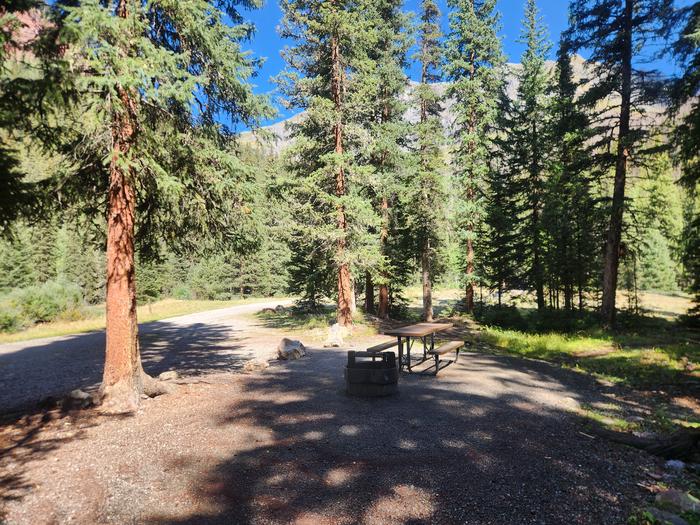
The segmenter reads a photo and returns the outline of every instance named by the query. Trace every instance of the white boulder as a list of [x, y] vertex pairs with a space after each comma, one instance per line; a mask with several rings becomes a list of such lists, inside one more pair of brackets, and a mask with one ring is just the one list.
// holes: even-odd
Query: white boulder
[[300, 341], [287, 338], [283, 338], [278, 345], [277, 351], [278, 359], [283, 360], [291, 360], [298, 359], [306, 355], [306, 348]]

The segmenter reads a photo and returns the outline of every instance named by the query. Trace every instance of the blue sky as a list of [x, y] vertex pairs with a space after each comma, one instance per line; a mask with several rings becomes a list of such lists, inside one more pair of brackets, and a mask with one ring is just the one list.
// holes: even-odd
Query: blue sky
[[[261, 9], [244, 12], [245, 18], [256, 25], [256, 32], [252, 40], [246, 47], [259, 57], [264, 57], [266, 61], [258, 76], [254, 81], [256, 85], [256, 92], [271, 94], [274, 100], [277, 96], [274, 91], [276, 86], [270, 79], [286, 66], [280, 55], [285, 43], [278, 35], [277, 28], [282, 14], [277, 0], [265, 0], [265, 4]], [[516, 41], [519, 35], [525, 0], [499, 0], [498, 9], [502, 16], [502, 27], [501, 34], [506, 55], [511, 62], [518, 62], [524, 47]], [[549, 30], [551, 41], [557, 42], [561, 33], [567, 26], [568, 0], [539, 0], [538, 4]], [[406, 0], [405, 9], [409, 11], [418, 12], [419, 0]], [[286, 111], [279, 104], [275, 104], [280, 113], [272, 122], [288, 117], [294, 111]], [[443, 16], [443, 27], [447, 25], [447, 14], [446, 0], [438, 0]], [[665, 72], [673, 72], [673, 65], [660, 63], [654, 65]], [[680, 0], [678, 4], [687, 4], [689, 0]], [[551, 53], [553, 58], [555, 51], [554, 47]], [[414, 79], [413, 72], [409, 72]]]

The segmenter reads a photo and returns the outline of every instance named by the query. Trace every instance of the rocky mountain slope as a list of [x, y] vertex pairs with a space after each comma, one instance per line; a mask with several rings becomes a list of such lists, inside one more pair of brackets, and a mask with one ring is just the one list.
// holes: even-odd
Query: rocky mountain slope
[[[271, 154], [278, 154], [287, 148], [293, 140], [290, 131], [290, 125], [303, 119], [304, 111], [293, 116], [263, 128], [258, 132], [246, 132], [242, 134], [241, 141], [246, 144], [257, 144]], [[644, 114], [637, 112], [634, 118], [639, 122], [644, 121], [645, 124], [658, 123], [663, 122], [665, 106], [658, 105], [642, 107]], [[507, 64], [506, 90], [510, 97], [515, 98], [518, 86], [518, 74], [523, 65], [516, 63]], [[575, 55], [572, 61], [575, 79], [586, 81], [592, 77], [592, 69], [582, 56]], [[458, 101], [449, 97], [444, 101], [441, 119], [444, 127], [448, 132], [452, 129], [455, 118], [453, 108]], [[445, 95], [449, 86], [449, 82], [440, 82], [432, 85], [439, 95]], [[416, 107], [411, 107], [407, 110], [406, 117], [409, 122], [418, 122], [418, 111]], [[410, 101], [417, 82], [409, 81], [404, 97], [406, 101]], [[556, 64], [552, 61], [548, 61], [547, 66], [553, 74]], [[614, 97], [606, 102], [611, 108], [617, 103]]]

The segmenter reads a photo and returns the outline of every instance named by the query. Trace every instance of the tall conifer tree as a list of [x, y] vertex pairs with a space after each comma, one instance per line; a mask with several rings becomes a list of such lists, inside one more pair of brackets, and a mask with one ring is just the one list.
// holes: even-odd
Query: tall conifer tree
[[442, 68], [444, 57], [441, 40], [442, 34], [440, 27], [440, 12], [435, 0], [422, 0], [418, 33], [418, 50], [414, 57], [419, 62], [421, 71], [420, 82], [415, 89], [415, 100], [419, 110], [419, 120], [415, 139], [416, 161], [415, 176], [409, 180], [410, 223], [420, 260], [423, 311], [422, 318], [430, 323], [433, 319], [433, 309], [432, 288], [436, 266], [436, 257], [441, 239], [440, 230], [444, 225], [443, 217], [445, 212], [444, 162], [441, 150], [444, 133], [440, 117], [442, 106], [442, 100], [434, 85], [442, 78]]
[[584, 309], [585, 303], [585, 293], [598, 267], [599, 260], [598, 233], [602, 228], [600, 208], [593, 193], [593, 182], [600, 176], [592, 160], [596, 141], [589, 117], [582, 107], [577, 92], [580, 82], [575, 80], [571, 56], [566, 41], [562, 39], [558, 50], [553, 109], [551, 177], [547, 187], [544, 215], [548, 240], [547, 245], [548, 279], [553, 286], [560, 286], [564, 292], [564, 309], [572, 310], [576, 302], [580, 311]]
[[[256, 62], [241, 50], [241, 41], [249, 37], [251, 28], [243, 23], [235, 1], [180, 3], [156, 0], [146, 3], [127, 0], [55, 2], [51, 6], [57, 36], [48, 39], [59, 44], [59, 55], [46, 56], [45, 73], [62, 76], [62, 87], [75, 102], [55, 119], [60, 123], [53, 138], [60, 151], [79, 161], [79, 167], [57, 181], [64, 202], [71, 198], [86, 204], [89, 210], [99, 210], [106, 197], [107, 213], [106, 355], [102, 389], [105, 406], [113, 410], [131, 410], [138, 406], [142, 392], [159, 388], [141, 369], [136, 311], [136, 244], [149, 248], [183, 239], [183, 231], [206, 231], [209, 237], [222, 237], [235, 246], [240, 221], [247, 221], [237, 181], [246, 177], [246, 170], [230, 149], [231, 127], [217, 122], [222, 114], [233, 124], [243, 121], [252, 126], [267, 106], [265, 101], [253, 95], [248, 79], [255, 71]], [[235, 25], [225, 24], [227, 16]]]
[[526, 45], [521, 62], [522, 68], [517, 74], [518, 87], [516, 97], [504, 114], [499, 145], [501, 152], [506, 158], [507, 168], [511, 173], [511, 189], [515, 194], [512, 200], [519, 217], [519, 225], [511, 225], [517, 228], [516, 248], [517, 258], [526, 266], [519, 274], [523, 276], [527, 287], [535, 292], [538, 310], [545, 307], [545, 269], [542, 214], [551, 141], [550, 124], [549, 74], [546, 64], [546, 59], [550, 46], [535, 0], [527, 0], [520, 42]]
[[366, 199], [361, 197], [357, 180], [361, 173], [353, 162], [355, 155], [350, 146], [349, 132], [356, 128], [352, 114], [354, 93], [352, 82], [360, 59], [367, 54], [367, 21], [359, 4], [343, 0], [324, 2], [309, 0], [284, 0], [282, 6], [284, 16], [280, 34], [295, 43], [283, 52], [289, 68], [280, 78], [280, 85], [294, 106], [306, 110], [303, 119], [293, 126], [292, 133], [296, 143], [288, 155], [288, 164], [292, 179], [292, 200], [298, 204], [295, 240], [301, 241], [293, 245], [292, 263], [300, 268], [306, 268], [314, 282], [313, 286], [304, 285], [301, 273], [300, 289], [312, 290], [316, 297], [325, 279], [320, 276], [330, 271], [335, 275], [338, 323], [343, 326], [352, 325], [354, 294], [351, 270], [366, 231], [366, 221], [372, 220]]
[[448, 95], [456, 100], [454, 111], [456, 115], [454, 126], [455, 143], [453, 155], [453, 169], [461, 191], [461, 205], [459, 211], [459, 221], [464, 243], [463, 247], [466, 279], [465, 308], [468, 312], [473, 312], [475, 285], [478, 279], [476, 267], [477, 255], [475, 251], [477, 232], [481, 229], [484, 216], [484, 187], [489, 168], [489, 151], [492, 141], [492, 128], [495, 122], [499, 95], [502, 83], [504, 59], [498, 31], [500, 15], [495, 12], [496, 0], [450, 0], [449, 33], [446, 44], [446, 72], [451, 84]]
[[678, 12], [683, 23], [681, 33], [673, 48], [677, 61], [683, 66], [683, 75], [675, 82], [672, 112], [676, 116], [681, 108], [690, 102], [690, 109], [680, 122], [675, 132], [674, 141], [683, 164], [683, 174], [682, 181], [691, 194], [693, 205], [689, 206], [687, 223], [684, 235], [684, 260], [690, 276], [695, 305], [691, 313], [695, 320], [700, 319], [700, 215], [696, 204], [698, 189], [700, 182], [700, 103], [697, 97], [700, 87], [700, 1]]
[[[355, 106], [353, 120], [365, 124], [368, 132], [367, 154], [362, 160], [372, 171], [371, 182], [366, 185], [381, 221], [379, 232], [379, 255], [375, 283], [379, 285], [378, 304], [378, 317], [387, 318], [389, 314], [391, 285], [400, 285], [398, 281], [404, 259], [403, 254], [391, 249], [389, 245], [397, 243], [391, 237], [398, 234], [393, 208], [398, 205], [397, 197], [400, 193], [400, 175], [406, 161], [405, 149], [408, 126], [404, 118], [406, 104], [401, 98], [408, 85], [408, 79], [404, 71], [410, 40], [407, 31], [407, 15], [401, 11], [403, 0], [372, 0], [365, 3], [362, 9], [363, 15], [368, 21], [364, 54], [359, 52], [354, 85], [350, 89], [362, 103]], [[370, 296], [369, 287], [367, 282], [366, 295]]]
[[572, 0], [570, 10], [571, 25], [567, 33], [572, 52], [588, 48], [595, 78], [587, 92], [588, 102], [593, 106], [614, 96], [620, 101], [612, 109], [608, 124], [615, 142], [614, 153], [603, 157], [604, 163], [615, 172], [605, 248], [601, 315], [604, 325], [613, 326], [615, 318], [615, 307], [624, 217], [626, 180], [631, 157], [643, 155], [643, 151], [637, 147], [649, 135], [649, 130], [633, 123], [633, 109], [651, 101], [658, 88], [653, 72], [647, 72], [643, 75], [635, 71], [635, 61], [651, 41], [663, 34], [672, 12], [672, 0]]

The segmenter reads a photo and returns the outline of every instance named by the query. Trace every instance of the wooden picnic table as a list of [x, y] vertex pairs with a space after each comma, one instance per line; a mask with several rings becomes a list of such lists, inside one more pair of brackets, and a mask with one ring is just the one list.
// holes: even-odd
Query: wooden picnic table
[[[429, 359], [428, 352], [432, 352], [435, 348], [435, 334], [452, 328], [454, 324], [448, 323], [417, 323], [419, 324], [410, 325], [384, 331], [384, 335], [394, 336], [398, 338], [398, 346], [399, 352], [398, 361], [399, 371], [405, 367], [410, 373], [412, 371], [411, 352], [412, 347], [415, 340], [420, 339], [423, 344], [423, 358], [415, 364], [420, 364]], [[404, 341], [406, 345], [406, 353], [404, 357]]]

